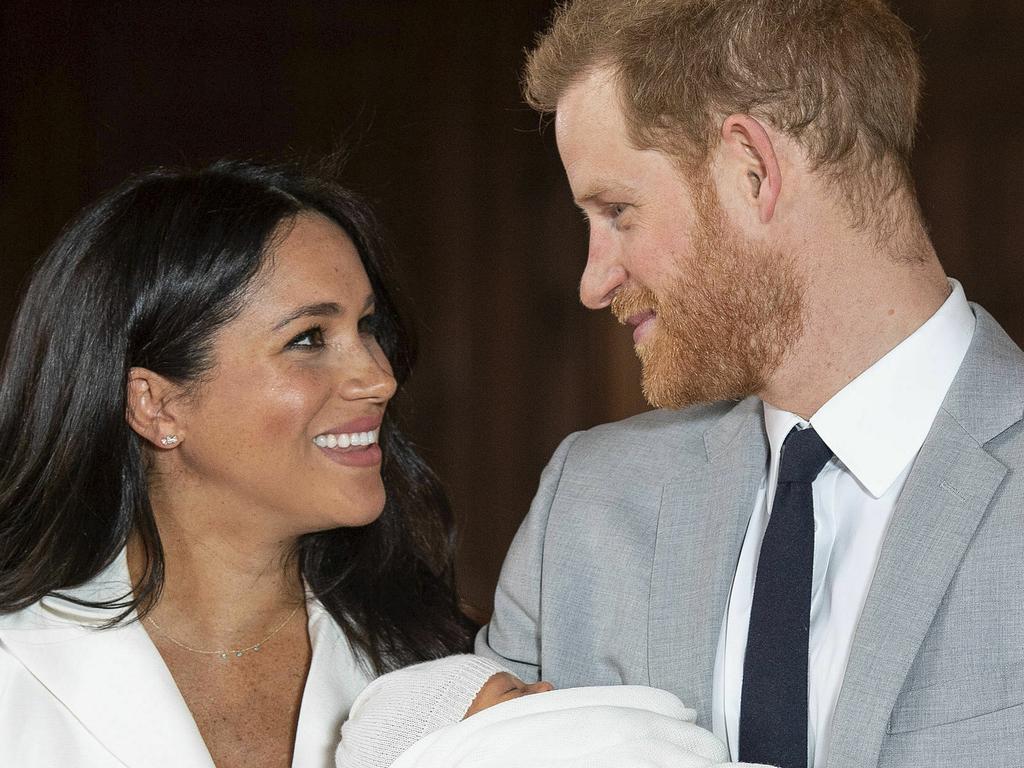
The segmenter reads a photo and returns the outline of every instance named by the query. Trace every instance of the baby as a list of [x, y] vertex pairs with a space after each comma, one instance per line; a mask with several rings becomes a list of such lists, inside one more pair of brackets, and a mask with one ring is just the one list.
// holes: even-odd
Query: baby
[[525, 768], [585, 766], [589, 768], [627, 768], [640, 765], [655, 768], [702, 768], [728, 761], [727, 748], [712, 734], [694, 724], [695, 714], [669, 692], [638, 686], [613, 686], [556, 690], [547, 682], [527, 684], [489, 659], [465, 654], [422, 663], [382, 676], [370, 684], [356, 700], [341, 731], [341, 741], [336, 754], [336, 768]]

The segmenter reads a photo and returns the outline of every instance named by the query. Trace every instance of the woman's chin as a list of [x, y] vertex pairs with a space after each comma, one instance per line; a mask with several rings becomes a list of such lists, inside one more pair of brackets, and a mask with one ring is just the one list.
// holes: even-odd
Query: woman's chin
[[382, 483], [377, 488], [360, 496], [356, 501], [349, 497], [332, 508], [324, 509], [325, 528], [360, 527], [368, 525], [376, 521], [381, 515], [385, 506], [386, 496]]

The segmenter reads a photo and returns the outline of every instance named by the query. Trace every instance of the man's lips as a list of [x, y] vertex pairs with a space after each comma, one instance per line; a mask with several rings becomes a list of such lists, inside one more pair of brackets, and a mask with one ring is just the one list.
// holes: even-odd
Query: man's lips
[[647, 310], [647, 311], [631, 315], [626, 320], [626, 324], [633, 326], [634, 330], [633, 332], [634, 344], [637, 345], [641, 343], [644, 337], [649, 334], [653, 327], [656, 316], [655, 310]]

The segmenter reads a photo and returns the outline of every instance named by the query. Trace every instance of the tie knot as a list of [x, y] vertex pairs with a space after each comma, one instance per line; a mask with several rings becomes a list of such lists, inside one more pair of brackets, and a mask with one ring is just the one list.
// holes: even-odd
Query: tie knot
[[778, 478], [778, 482], [795, 482], [812, 483], [825, 465], [833, 456], [832, 451], [817, 434], [813, 427], [801, 430], [794, 427], [784, 441]]

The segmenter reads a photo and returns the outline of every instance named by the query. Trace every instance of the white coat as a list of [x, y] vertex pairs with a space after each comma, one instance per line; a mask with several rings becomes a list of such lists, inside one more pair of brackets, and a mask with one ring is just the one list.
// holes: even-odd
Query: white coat
[[[215, 768], [204, 741], [166, 665], [139, 621], [127, 621], [112, 629], [98, 629], [118, 611], [82, 607], [62, 598], [48, 597], [21, 611], [0, 616], [0, 766], [7, 768], [114, 768]], [[371, 678], [357, 662], [339, 627], [320, 604], [311, 598], [308, 607], [312, 660], [302, 700], [292, 764], [294, 768], [327, 768], [333, 765], [340, 726], [356, 696]], [[115, 599], [127, 594], [129, 581], [124, 553], [110, 567], [83, 586], [65, 591], [69, 596], [92, 601]]]

